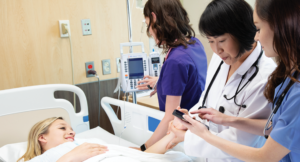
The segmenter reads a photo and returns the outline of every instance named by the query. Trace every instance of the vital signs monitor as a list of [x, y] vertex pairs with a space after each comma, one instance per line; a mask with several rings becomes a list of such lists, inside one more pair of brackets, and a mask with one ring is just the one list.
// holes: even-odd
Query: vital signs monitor
[[[143, 80], [144, 76], [149, 75], [149, 70], [148, 59], [147, 55], [144, 51], [144, 44], [141, 42], [133, 42], [129, 43], [122, 43], [120, 44], [121, 60], [121, 71], [119, 79], [117, 88], [115, 89], [115, 93], [121, 83], [122, 87], [123, 92], [130, 92], [141, 91], [136, 88], [137, 84], [138, 86], [138, 81]], [[123, 47], [125, 47], [126, 46], [130, 46], [128, 47], [137, 46], [141, 46], [142, 48], [142, 53], [135, 53], [123, 54]]]
[[158, 77], [160, 73], [161, 66], [160, 55], [158, 52], [153, 52], [149, 54], [149, 64], [150, 72], [150, 76]]
[[122, 87], [123, 91], [130, 92], [134, 91], [138, 91], [139, 90], [135, 87], [139, 84], [137, 82], [143, 79], [145, 75], [149, 75], [148, 64], [147, 56], [146, 53], [132, 53], [128, 54], [123, 54], [122, 57], [121, 61], [122, 83]]

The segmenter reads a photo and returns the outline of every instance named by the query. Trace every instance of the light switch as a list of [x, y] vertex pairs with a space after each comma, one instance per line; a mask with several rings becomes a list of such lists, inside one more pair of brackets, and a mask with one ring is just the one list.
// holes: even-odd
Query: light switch
[[91, 26], [91, 24], [90, 19], [82, 19], [81, 21], [82, 27], [82, 31], [84, 36], [87, 35], [92, 35]]

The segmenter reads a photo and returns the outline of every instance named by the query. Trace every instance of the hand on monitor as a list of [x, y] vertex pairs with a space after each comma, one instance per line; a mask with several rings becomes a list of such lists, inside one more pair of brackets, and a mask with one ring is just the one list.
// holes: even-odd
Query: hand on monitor
[[142, 90], [149, 90], [148, 85], [153, 89], [153, 88], [155, 85], [158, 79], [158, 77], [154, 77], [147, 75], [145, 76], [144, 76], [143, 80], [139, 81], [138, 80], [138, 85], [136, 87], [137, 89]]

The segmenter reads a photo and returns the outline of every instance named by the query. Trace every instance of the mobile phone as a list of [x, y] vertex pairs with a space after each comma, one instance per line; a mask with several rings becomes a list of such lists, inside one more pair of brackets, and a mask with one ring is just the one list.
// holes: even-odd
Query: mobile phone
[[185, 114], [181, 112], [180, 111], [175, 109], [172, 114], [182, 120], [186, 122], [189, 122], [187, 121], [183, 118], [183, 114], [184, 116]]
[[[180, 111], [175, 109], [172, 114], [180, 119], [185, 122], [190, 123], [184, 119], [183, 116], [184, 115], [186, 115], [184, 113], [180, 112]], [[207, 127], [208, 131], [209, 130], [209, 126], [208, 126], [205, 124], [201, 122], [203, 124]]]

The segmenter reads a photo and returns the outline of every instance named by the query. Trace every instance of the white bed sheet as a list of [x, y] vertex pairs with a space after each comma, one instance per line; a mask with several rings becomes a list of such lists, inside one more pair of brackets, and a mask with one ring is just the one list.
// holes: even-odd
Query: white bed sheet
[[[90, 130], [77, 134], [76, 135], [75, 137], [78, 138], [86, 139], [95, 138], [102, 140], [110, 144], [113, 144], [128, 147], [139, 147], [139, 146], [135, 144], [118, 137], [110, 133], [98, 126]], [[126, 131], [126, 130], [127, 129], [123, 130]]]
[[[78, 134], [77, 133], [76, 138], [88, 139], [92, 138], [96, 138], [104, 141], [110, 144], [113, 144], [128, 147], [141, 147], [137, 145], [121, 138], [121, 139], [118, 137], [110, 133], [98, 126], [98, 127], [92, 129]], [[183, 143], [179, 143], [177, 147], [176, 145], [176, 149], [172, 149], [173, 151], [177, 151], [184, 152], [184, 148]], [[205, 162], [205, 160], [204, 158], [194, 157], [189, 157], [195, 162]], [[124, 131], [126, 131], [125, 129]]]

